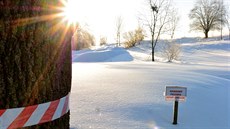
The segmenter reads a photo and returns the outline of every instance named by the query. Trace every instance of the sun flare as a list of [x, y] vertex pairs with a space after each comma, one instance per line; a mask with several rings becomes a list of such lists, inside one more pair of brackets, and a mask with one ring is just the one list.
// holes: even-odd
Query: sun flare
[[70, 24], [74, 24], [76, 23], [78, 19], [77, 20], [77, 15], [76, 15], [78, 10], [77, 10], [76, 6], [77, 2], [77, 0], [67, 0], [64, 4], [65, 7], [63, 9], [63, 14], [65, 18], [68, 22]]

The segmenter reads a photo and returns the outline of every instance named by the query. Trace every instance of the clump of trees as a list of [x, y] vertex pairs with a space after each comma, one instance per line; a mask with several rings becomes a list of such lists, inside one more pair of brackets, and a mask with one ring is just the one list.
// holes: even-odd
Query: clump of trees
[[143, 28], [139, 25], [137, 29], [136, 28], [135, 33], [136, 43], [140, 44], [141, 40], [142, 42], [146, 36], [145, 37], [145, 32]]
[[75, 50], [79, 50], [87, 48], [89, 48], [94, 45], [95, 45], [95, 39], [93, 35], [88, 31], [80, 26], [79, 25], [75, 32], [72, 39], [72, 49]]
[[124, 46], [125, 44], [125, 48], [129, 48], [135, 46], [136, 42], [136, 40], [134, 31], [131, 31], [124, 33], [123, 38], [125, 39]]
[[107, 44], [107, 38], [102, 36], [101, 38], [100, 36], [100, 46]]
[[124, 42], [125, 48], [129, 48], [134, 46], [138, 43], [139, 45], [140, 43], [144, 38], [145, 36], [142, 28], [140, 27], [139, 26], [136, 30], [132, 31], [131, 31], [124, 33], [123, 37], [125, 41]]
[[209, 31], [214, 30], [222, 30], [222, 27], [225, 22], [224, 18], [226, 14], [226, 9], [222, 1], [214, 0], [197, 0], [195, 4], [195, 6], [191, 11], [189, 15], [189, 17], [192, 21], [192, 23], [190, 25], [191, 30], [200, 31], [201, 31], [205, 34], [205, 38], [208, 38], [208, 35]]
[[226, 16], [225, 17], [226, 25], [228, 29], [229, 33], [229, 41], [230, 39], [230, 13], [229, 15], [230, 11], [230, 6], [228, 9], [227, 7], [227, 12], [228, 12]]

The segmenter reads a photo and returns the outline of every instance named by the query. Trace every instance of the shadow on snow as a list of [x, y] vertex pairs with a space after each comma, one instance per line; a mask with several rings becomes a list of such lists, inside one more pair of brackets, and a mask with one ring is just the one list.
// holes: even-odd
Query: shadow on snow
[[125, 62], [132, 61], [133, 59], [133, 58], [126, 49], [119, 47], [105, 47], [107, 48], [102, 48], [94, 50], [86, 50], [76, 51], [72, 51], [72, 62], [93, 62], [91, 63], [100, 62]]

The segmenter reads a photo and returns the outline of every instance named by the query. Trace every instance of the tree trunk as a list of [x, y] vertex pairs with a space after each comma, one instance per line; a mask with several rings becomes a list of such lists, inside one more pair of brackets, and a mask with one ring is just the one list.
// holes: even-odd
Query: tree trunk
[[230, 29], [229, 31], [229, 41], [230, 39]]
[[152, 49], [152, 62], [156, 61], [155, 60], [154, 55], [154, 49]]
[[153, 37], [155, 36], [152, 36], [152, 42], [151, 40], [152, 48], [152, 62], [154, 62], [155, 61], [154, 56], [154, 48], [155, 50], [154, 45], [154, 41]]
[[[5, 109], [29, 106], [52, 101], [61, 98], [70, 92], [71, 84], [71, 42], [72, 30], [69, 29], [65, 32], [65, 23], [58, 24], [63, 18], [58, 18], [46, 17], [59, 12], [52, 7], [61, 5], [59, 0], [5, 0], [0, 2], [0, 109]], [[69, 112], [62, 117], [54, 121], [26, 128], [37, 129], [69, 129]]]
[[205, 33], [205, 38], [208, 38], [208, 32], [210, 31], [207, 31], [203, 32]]

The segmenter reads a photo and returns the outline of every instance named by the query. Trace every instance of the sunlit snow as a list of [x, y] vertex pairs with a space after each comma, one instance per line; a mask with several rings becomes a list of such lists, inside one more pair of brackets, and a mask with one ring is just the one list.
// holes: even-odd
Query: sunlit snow
[[[71, 114], [71, 120], [70, 125], [71, 129], [229, 129], [230, 127], [230, 45], [229, 39], [220, 41], [214, 40], [201, 41], [189, 38], [191, 39], [182, 39], [177, 41], [182, 45], [182, 52], [179, 60], [172, 63], [167, 63], [160, 53], [160, 44], [158, 47], [156, 62], [151, 62], [151, 52], [150, 43], [145, 42], [133, 48], [127, 49], [112, 46], [112, 45], [92, 50], [73, 51], [72, 78], [72, 84], [70, 104]], [[186, 102], [179, 103], [179, 108], [178, 125], [172, 125], [173, 106], [173, 102], [165, 101], [163, 94], [166, 85], [186, 86], [188, 89]]]

